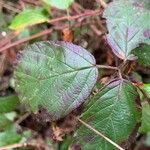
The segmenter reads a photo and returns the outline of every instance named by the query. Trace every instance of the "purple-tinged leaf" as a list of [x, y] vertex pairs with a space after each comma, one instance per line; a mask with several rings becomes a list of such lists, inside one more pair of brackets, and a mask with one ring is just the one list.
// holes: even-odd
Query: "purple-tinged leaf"
[[147, 9], [142, 8], [144, 7], [136, 7], [135, 3], [131, 0], [131, 1], [118, 0], [113, 2], [109, 4], [104, 13], [104, 16], [107, 20], [107, 26], [109, 33], [107, 36], [107, 40], [113, 51], [118, 57], [124, 60], [126, 60], [130, 58], [131, 51], [137, 47], [138, 47], [140, 43], [145, 43], [150, 44], [150, 32], [149, 34], [150, 28], [150, 11]]
[[64, 42], [39, 42], [29, 46], [23, 51], [22, 50], [21, 58], [16, 69], [14, 74], [16, 85], [16, 90], [19, 95], [21, 102], [26, 104], [28, 108], [34, 112], [38, 111], [38, 109], [41, 109], [49, 115], [49, 120], [55, 120], [65, 116], [80, 105], [80, 104], [84, 102], [89, 95], [92, 89], [96, 82], [98, 74], [98, 71], [96, 66], [94, 57], [87, 51], [81, 47], [70, 43]]
[[[108, 85], [101, 89], [96, 95], [91, 98], [85, 107], [84, 111], [81, 115], [81, 119], [87, 123], [95, 129], [102, 133], [113, 141], [119, 144], [126, 140], [132, 132], [138, 121], [138, 120], [141, 116], [141, 112], [140, 111], [136, 106], [136, 102], [135, 102], [138, 97], [137, 89], [128, 81], [124, 80], [118, 80], [112, 82]], [[109, 143], [104, 139], [99, 136], [89, 129], [82, 125], [81, 125], [75, 134], [75, 136], [77, 140], [77, 144], [81, 144], [83, 150], [116, 150], [116, 148]]]

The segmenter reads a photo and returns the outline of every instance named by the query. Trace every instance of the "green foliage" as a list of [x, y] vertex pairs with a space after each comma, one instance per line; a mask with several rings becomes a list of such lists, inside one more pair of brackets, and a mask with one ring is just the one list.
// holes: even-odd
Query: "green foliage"
[[12, 144], [17, 143], [21, 141], [21, 135], [20, 135], [17, 133], [15, 125], [11, 124], [13, 125], [8, 126], [5, 131], [0, 132], [0, 146], [3, 146]]
[[17, 96], [11, 95], [13, 96], [0, 97], [0, 146], [8, 145], [9, 144], [13, 144], [19, 142], [21, 139], [21, 135], [20, 135], [15, 131], [17, 130], [15, 125], [14, 123], [14, 119], [15, 119], [17, 115], [14, 111], [18, 105], [19, 104], [19, 100]]
[[68, 9], [71, 4], [72, 4], [74, 0], [62, 0], [64, 1], [60, 0], [43, 0], [44, 2], [52, 6], [56, 7], [60, 9]]
[[138, 57], [138, 61], [141, 65], [145, 65], [150, 66], [150, 45], [147, 45], [145, 44], [133, 50], [133, 54]]
[[93, 56], [89, 52], [82, 48], [73, 44], [68, 43], [64, 42], [39, 42], [27, 47], [21, 54], [21, 58], [14, 74], [16, 85], [16, 90], [19, 94], [19, 99], [20, 97], [21, 102], [27, 105], [29, 109], [35, 112], [39, 109], [46, 110], [49, 114], [49, 119], [54, 120], [58, 119], [63, 117], [76, 108], [87, 98], [96, 82], [98, 74], [97, 66], [96, 68], [95, 64], [95, 60]]
[[12, 21], [11, 25], [9, 27], [10, 29], [17, 30], [21, 30], [29, 26], [30, 26], [41, 23], [48, 21], [48, 14], [46, 10], [42, 8], [37, 8], [33, 9], [29, 8], [24, 10], [16, 16]]
[[150, 132], [150, 105], [148, 104], [144, 104], [142, 110], [142, 124], [140, 130], [140, 132], [145, 133]]
[[16, 118], [16, 113], [14, 112], [8, 112], [10, 113], [6, 113], [0, 114], [0, 129], [4, 129], [8, 126], [13, 123], [15, 116]]
[[13, 96], [1, 97], [0, 98], [0, 113], [4, 113], [9, 112], [14, 110], [19, 103], [19, 100], [17, 96], [11, 95]]
[[145, 85], [140, 88], [144, 91], [148, 98], [150, 98], [150, 84], [143, 84]]
[[[111, 83], [105, 87], [96, 95], [92, 98], [86, 106], [84, 111], [81, 116], [82, 121], [83, 120], [97, 130], [101, 132], [112, 140], [118, 143], [120, 143], [127, 139], [131, 133], [135, 126], [137, 122], [140, 115], [140, 111], [136, 108], [135, 99], [138, 98], [138, 94], [135, 87], [128, 81], [124, 80], [118, 80]], [[94, 149], [95, 150], [111, 150], [115, 149], [112, 145], [107, 142], [102, 138], [95, 134], [90, 130], [85, 128], [82, 124], [75, 134], [78, 142], [76, 142], [82, 145], [83, 149], [88, 150]]]
[[130, 55], [132, 50], [137, 47], [138, 47], [140, 43], [145, 43], [150, 44], [150, 37], [149, 33], [150, 29], [150, 11], [141, 7], [140, 7], [131, 1], [127, 1], [120, 0], [116, 1], [115, 1], [110, 4], [109, 4], [104, 13], [104, 16], [107, 20], [107, 26], [109, 33], [107, 36], [107, 40], [113, 51], [118, 57], [125, 60], [129, 59], [130, 60], [134, 59], [135, 58], [131, 55]]

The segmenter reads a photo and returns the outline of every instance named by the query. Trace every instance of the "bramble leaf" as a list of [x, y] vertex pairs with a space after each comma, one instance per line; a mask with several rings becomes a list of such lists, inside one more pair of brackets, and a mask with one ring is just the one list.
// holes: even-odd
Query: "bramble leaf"
[[16, 85], [16, 91], [18, 92], [21, 102], [26, 104], [30, 110], [36, 112], [39, 108], [45, 111], [49, 114], [49, 120], [55, 120], [63, 117], [76, 108], [87, 98], [96, 82], [98, 74], [98, 71], [96, 66], [94, 57], [87, 51], [81, 47], [70, 43], [64, 42], [39, 42], [27, 47], [21, 54], [22, 55], [14, 74]]
[[138, 61], [141, 65], [145, 65], [150, 66], [150, 45], [147, 45], [145, 44], [133, 50], [133, 54], [138, 57]]
[[62, 0], [64, 1], [60, 0], [43, 0], [44, 2], [52, 6], [56, 7], [60, 9], [68, 9], [71, 4], [72, 4], [74, 0]]
[[43, 8], [39, 8], [31, 9], [32, 8], [28, 9], [30, 8], [24, 10], [16, 16], [15, 17], [12, 22], [10, 26], [9, 27], [10, 29], [17, 30], [21, 30], [29, 26], [30, 26], [41, 23], [48, 21], [48, 14]]
[[142, 7], [137, 6], [132, 0], [130, 1], [123, 0], [119, 0], [113, 2], [109, 4], [104, 13], [104, 16], [107, 20], [107, 26], [109, 33], [107, 36], [107, 40], [113, 51], [118, 57], [125, 60], [129, 59], [130, 60], [134, 59], [134, 57], [130, 54], [133, 49], [139, 46], [140, 43], [145, 43], [150, 44], [150, 12], [149, 10]]
[[[136, 125], [137, 122], [140, 115], [140, 112], [136, 107], [135, 99], [138, 98], [138, 94], [135, 87], [128, 81], [124, 80], [117, 80], [104, 87], [98, 94], [93, 97], [85, 107], [85, 111], [82, 113], [81, 118], [84, 121], [94, 128], [102, 133], [109, 138], [115, 142], [120, 143], [127, 139]], [[84, 127], [86, 126], [81, 125], [75, 134], [76, 137], [78, 141], [77, 144], [81, 144], [82, 148], [86, 150], [92, 150], [90, 149], [99, 150], [114, 150], [115, 148], [101, 137], [97, 135], [87, 128]]]

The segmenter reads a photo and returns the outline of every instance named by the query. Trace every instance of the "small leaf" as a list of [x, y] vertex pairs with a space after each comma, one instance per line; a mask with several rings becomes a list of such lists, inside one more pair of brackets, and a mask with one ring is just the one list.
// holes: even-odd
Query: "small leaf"
[[14, 112], [10, 112], [8, 113], [0, 114], [0, 130], [5, 128], [9, 125], [13, 123], [12, 122], [15, 118], [16, 117], [16, 113]]
[[39, 108], [47, 114], [50, 120], [55, 120], [63, 117], [76, 108], [88, 97], [92, 89], [96, 82], [98, 74], [98, 70], [95, 64], [95, 60], [93, 56], [87, 51], [81, 47], [70, 43], [64, 42], [39, 42], [27, 47], [21, 54], [21, 58], [15, 72], [14, 76], [16, 81], [15, 86], [16, 84], [16, 91], [18, 92], [21, 102], [26, 104], [30, 110], [36, 112]]
[[145, 43], [150, 44], [150, 12], [148, 9], [144, 9], [143, 7], [136, 6], [134, 2], [132, 0], [130, 1], [119, 0], [113, 2], [109, 4], [104, 13], [104, 16], [107, 20], [107, 26], [109, 33], [107, 36], [107, 40], [113, 51], [119, 58], [126, 60], [126, 59], [130, 59], [130, 54], [132, 50], [139, 46], [140, 43]]
[[2, 132], [0, 132], [0, 146], [4, 146], [12, 144], [17, 143], [21, 141], [21, 135], [19, 135], [16, 131], [16, 127], [13, 125], [9, 125], [11, 126], [8, 126], [6, 130]]
[[144, 84], [144, 85], [140, 87], [145, 93], [149, 99], [150, 97], [150, 84]]
[[10, 26], [9, 27], [10, 29], [17, 30], [21, 30], [29, 26], [30, 26], [41, 23], [48, 21], [48, 14], [44, 9], [40, 8], [30, 9], [32, 8], [28, 9], [30, 8], [24, 10], [14, 18]]
[[62, 0], [64, 1], [60, 0], [43, 0], [44, 2], [52, 6], [56, 7], [60, 9], [68, 9], [71, 4], [72, 4], [74, 0]]
[[145, 65], [150, 66], [150, 45], [147, 45], [145, 44], [133, 50], [133, 54], [136, 56], [138, 56], [138, 61], [141, 65]]
[[[127, 139], [136, 125], [137, 122], [140, 115], [140, 114], [136, 106], [135, 100], [138, 98], [138, 94], [135, 87], [129, 82], [125, 80], [118, 80], [111, 83], [105, 87], [96, 95], [91, 99], [85, 108], [85, 110], [81, 116], [81, 119], [97, 130], [101, 132], [113, 141], [120, 144], [122, 142]], [[75, 134], [76, 137], [78, 141], [77, 144], [81, 144], [83, 149], [88, 150], [95, 150], [93, 149], [102, 150], [114, 150], [115, 148], [101, 137], [97, 135], [87, 128], [84, 127], [86, 126], [81, 125]]]
[[145, 133], [150, 132], [150, 105], [148, 104], [144, 104], [142, 108], [142, 126], [141, 124], [140, 132]]
[[10, 96], [0, 97], [0, 113], [4, 113], [12, 111], [16, 108], [19, 103], [19, 100], [17, 96], [11, 95], [13, 96]]

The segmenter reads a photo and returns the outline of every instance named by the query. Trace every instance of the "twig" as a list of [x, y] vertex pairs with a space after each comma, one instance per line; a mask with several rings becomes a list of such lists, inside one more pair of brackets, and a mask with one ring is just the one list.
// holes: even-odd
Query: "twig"
[[48, 21], [48, 23], [52, 23], [65, 20], [73, 20], [83, 17], [88, 17], [98, 15], [103, 11], [99, 10], [96, 10], [94, 11], [89, 11], [78, 15], [70, 16], [66, 16], [58, 18], [53, 19]]
[[102, 34], [103, 33], [99, 30], [97, 28], [95, 25], [91, 24], [90, 27], [97, 36], [101, 36]]
[[46, 148], [50, 150], [54, 150], [54, 149], [49, 147], [46, 145], [39, 143], [35, 141], [36, 142], [31, 142], [27, 143], [25, 142], [23, 143], [19, 143], [5, 146], [1, 147], [0, 146], [0, 150], [7, 150], [15, 148], [18, 148], [30, 146], [37, 148], [42, 147], [45, 149], [46, 149]]
[[119, 70], [117, 67], [110, 66], [100, 65], [95, 65], [99, 68], [106, 69]]
[[30, 114], [28, 111], [27, 113], [26, 113], [18, 119], [15, 123], [18, 125], [19, 124], [27, 118]]
[[88, 128], [94, 132], [98, 135], [105, 139], [107, 141], [120, 150], [125, 150], [123, 148], [118, 145], [118, 144], [114, 142], [110, 139], [98, 131], [88, 124], [81, 120], [82, 119], [77, 118], [78, 121]]
[[18, 148], [26, 146], [24, 143], [19, 143], [15, 144], [1, 147], [0, 146], [0, 150], [10, 150], [8, 149]]
[[102, 7], [105, 8], [107, 7], [107, 5], [105, 1], [103, 0], [99, 0]]
[[53, 31], [52, 29], [48, 29], [46, 30], [41, 32], [33, 35], [29, 37], [22, 39], [10, 44], [5, 46], [6, 47], [1, 48], [0, 51], [1, 52], [8, 49], [18, 45], [26, 42], [39, 37], [49, 34]]
[[16, 13], [22, 12], [21, 11], [21, 10], [16, 8], [12, 6], [7, 4], [0, 0], [0, 3], [2, 6], [3, 7]]

